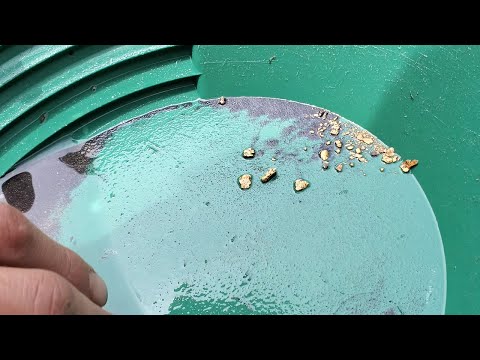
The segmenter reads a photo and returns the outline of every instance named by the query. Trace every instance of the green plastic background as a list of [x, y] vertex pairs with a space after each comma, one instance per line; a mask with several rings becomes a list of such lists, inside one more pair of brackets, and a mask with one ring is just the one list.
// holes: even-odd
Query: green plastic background
[[29, 153], [67, 133], [73, 133], [78, 140], [96, 134], [118, 122], [160, 107], [183, 101], [221, 96], [265, 96], [289, 99], [327, 108], [352, 120], [394, 146], [403, 156], [417, 158], [421, 161], [415, 173], [435, 212], [444, 243], [448, 275], [446, 314], [480, 314], [479, 268], [480, 264], [480, 240], [475, 224], [480, 214], [480, 161], [478, 155], [480, 132], [478, 95], [480, 91], [480, 46], [184, 46], [0, 46], [0, 174], [4, 174]]

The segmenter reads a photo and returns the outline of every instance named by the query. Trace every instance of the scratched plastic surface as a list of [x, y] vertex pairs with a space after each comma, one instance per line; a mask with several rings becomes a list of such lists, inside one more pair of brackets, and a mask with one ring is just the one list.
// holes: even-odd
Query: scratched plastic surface
[[[46, 232], [82, 255], [106, 280], [110, 290], [107, 309], [115, 313], [188, 314], [443, 314], [445, 306], [446, 276], [442, 242], [434, 214], [414, 174], [402, 174], [397, 164], [384, 165], [379, 158], [368, 158], [368, 163], [355, 162], [355, 167], [345, 166], [341, 174], [331, 168], [323, 172], [317, 152], [325, 141], [308, 132], [316, 120], [305, 117], [320, 110], [308, 105], [268, 98], [230, 98], [224, 107], [212, 102], [199, 101], [157, 111], [112, 130], [106, 136], [93, 139], [86, 145], [67, 138], [26, 161], [5, 177], [2, 182], [28, 170], [32, 176], [36, 199], [27, 215]], [[236, 179], [245, 172], [253, 175], [252, 189], [241, 191]], [[279, 175], [267, 184], [260, 183], [260, 176], [270, 167], [276, 167]], [[312, 183], [304, 192], [295, 193], [292, 182], [301, 177]], [[250, 160], [242, 159], [241, 151], [251, 145], [257, 150], [257, 156]], [[350, 161], [346, 150], [330, 162]], [[73, 152], [93, 159], [86, 161], [66, 155]]]

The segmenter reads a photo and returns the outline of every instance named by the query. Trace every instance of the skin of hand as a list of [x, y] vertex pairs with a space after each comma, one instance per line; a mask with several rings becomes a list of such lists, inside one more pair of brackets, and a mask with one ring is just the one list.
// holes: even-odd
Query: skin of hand
[[105, 315], [110, 314], [102, 308], [106, 304], [108, 295], [105, 283], [95, 272], [79, 255], [51, 239], [30, 222], [20, 211], [6, 204], [0, 203], [0, 314], [85, 315]]

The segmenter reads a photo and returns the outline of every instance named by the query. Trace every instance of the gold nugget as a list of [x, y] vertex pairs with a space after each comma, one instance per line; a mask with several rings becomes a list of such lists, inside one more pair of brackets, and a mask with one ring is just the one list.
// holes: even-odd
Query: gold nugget
[[320, 158], [325, 161], [328, 160], [329, 156], [329, 152], [326, 150], [322, 150], [319, 155], [320, 155]]
[[408, 173], [409, 172], [411, 168], [415, 167], [418, 163], [418, 160], [405, 160], [400, 166], [401, 169], [404, 173]]
[[248, 189], [251, 187], [252, 181], [252, 176], [249, 174], [245, 174], [241, 176], [240, 175], [238, 182], [239, 180], [240, 188], [243, 190]]
[[246, 158], [253, 158], [255, 154], [255, 150], [252, 148], [248, 148], [243, 151], [243, 157]]
[[269, 168], [267, 172], [261, 177], [261, 182], [264, 183], [268, 182], [271, 178], [275, 176], [277, 172], [276, 169], [277, 168]]
[[295, 191], [299, 192], [305, 189], [309, 186], [309, 182], [305, 180], [301, 179], [296, 179], [294, 185]]

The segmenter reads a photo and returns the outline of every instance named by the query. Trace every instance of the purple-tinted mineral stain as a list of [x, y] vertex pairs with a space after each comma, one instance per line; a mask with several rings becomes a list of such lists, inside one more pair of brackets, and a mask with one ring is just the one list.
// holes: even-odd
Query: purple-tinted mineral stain
[[275, 148], [274, 147], [278, 146], [279, 142], [279, 140], [277, 139], [269, 139], [266, 141], [266, 145], [271, 148]]

